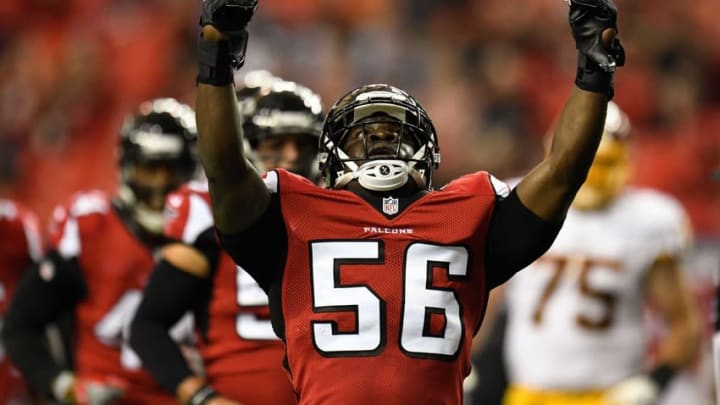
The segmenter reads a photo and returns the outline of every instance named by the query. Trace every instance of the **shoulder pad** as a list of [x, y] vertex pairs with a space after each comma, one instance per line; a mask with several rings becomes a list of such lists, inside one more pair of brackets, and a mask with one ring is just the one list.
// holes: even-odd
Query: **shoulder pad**
[[497, 185], [491, 180], [492, 176], [488, 173], [484, 171], [480, 171], [464, 175], [452, 181], [440, 189], [446, 191], [451, 191], [466, 192], [474, 194], [478, 194], [484, 191], [499, 196], [500, 190], [494, 189], [497, 187], [502, 189], [507, 187], [504, 183], [496, 179]]
[[79, 255], [81, 249], [80, 245], [81, 235], [86, 236], [93, 235], [101, 230], [108, 214], [112, 212], [109, 198], [105, 193], [98, 191], [76, 193], [66, 205], [59, 205], [53, 211], [50, 227], [51, 245], [60, 251], [64, 257], [71, 257]]
[[175, 192], [169, 194], [166, 200], [164, 213], [165, 221], [164, 234], [168, 238], [190, 244], [194, 243], [198, 236], [209, 228], [213, 227], [213, 219], [208, 191], [198, 191], [186, 186], [183, 186]]

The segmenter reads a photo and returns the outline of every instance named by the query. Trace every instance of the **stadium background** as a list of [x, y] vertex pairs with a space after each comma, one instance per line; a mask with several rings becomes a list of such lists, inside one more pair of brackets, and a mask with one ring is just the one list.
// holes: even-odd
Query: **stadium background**
[[[306, 84], [322, 94], [326, 107], [352, 87], [369, 82], [387, 82], [407, 89], [425, 105], [438, 129], [443, 161], [435, 182], [439, 184], [467, 171], [485, 169], [502, 178], [521, 174], [542, 155], [542, 138], [570, 90], [575, 72], [575, 53], [566, 20], [567, 8], [561, 0], [510, 1], [506, 0], [367, 0], [352, 2], [337, 0], [261, 0], [260, 12], [250, 25], [251, 38], [246, 69], [266, 68], [283, 77]], [[168, 95], [193, 105], [195, 65], [194, 51], [200, 0], [5, 0], [0, 3], [0, 192], [30, 206], [46, 223], [53, 207], [79, 189], [96, 188], [112, 192], [117, 182], [115, 148], [121, 118], [141, 100]], [[679, 198], [690, 213], [697, 244], [687, 269], [710, 319], [713, 282], [720, 271], [720, 79], [720, 27], [715, 20], [720, 11], [718, 0], [675, 1], [661, 0], [616, 0], [620, 13], [621, 37], [628, 53], [628, 64], [616, 76], [616, 101], [632, 119], [635, 142], [635, 184], [659, 188]]]

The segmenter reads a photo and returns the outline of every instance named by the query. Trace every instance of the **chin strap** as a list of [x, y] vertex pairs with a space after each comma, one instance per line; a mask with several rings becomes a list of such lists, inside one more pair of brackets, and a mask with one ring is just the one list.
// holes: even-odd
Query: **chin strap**
[[133, 210], [133, 216], [139, 225], [147, 231], [153, 234], [159, 235], [163, 233], [164, 227], [164, 217], [162, 212], [152, 210], [142, 207], [136, 206]]
[[358, 167], [354, 162], [346, 162], [347, 166], [353, 165], [356, 169], [342, 174], [337, 178], [334, 188], [343, 188], [353, 180], [357, 179], [360, 185], [367, 189], [375, 191], [386, 191], [396, 189], [406, 184], [411, 177], [414, 180], [417, 186], [424, 189], [426, 185], [422, 172], [413, 168], [411, 164], [402, 160], [388, 159], [374, 160], [366, 162]]
[[399, 160], [374, 160], [363, 163], [355, 171], [343, 174], [337, 181], [336, 186], [343, 186], [352, 180], [357, 179], [361, 186], [367, 189], [377, 191], [384, 191], [396, 189], [406, 184], [408, 180], [408, 176], [409, 168], [406, 162]]
[[132, 216], [139, 226], [148, 232], [158, 235], [162, 235], [164, 228], [164, 216], [162, 211], [151, 210], [147, 208], [138, 205], [135, 196], [131, 188], [126, 185], [122, 185], [118, 192], [118, 196], [132, 212]]
[[[337, 189], [342, 188], [352, 181], [357, 179], [360, 185], [367, 189], [375, 191], [387, 191], [396, 189], [406, 184], [411, 177], [416, 185], [424, 190], [427, 186], [424, 176], [424, 171], [415, 169], [415, 161], [408, 162], [400, 159], [378, 159], [364, 162], [359, 167], [354, 161], [344, 160], [344, 166], [350, 170], [339, 174], [334, 186]], [[425, 152], [424, 145], [412, 158], [417, 159], [423, 156]], [[340, 149], [337, 150], [338, 156], [342, 159], [348, 159], [348, 156]]]

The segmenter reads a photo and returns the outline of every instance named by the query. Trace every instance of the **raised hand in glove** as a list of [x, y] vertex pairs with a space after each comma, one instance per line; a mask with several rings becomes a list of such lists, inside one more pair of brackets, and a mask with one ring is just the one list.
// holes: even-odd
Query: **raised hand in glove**
[[572, 33], [579, 53], [578, 58], [578, 73], [575, 81], [578, 87], [589, 91], [607, 93], [609, 100], [613, 95], [612, 74], [617, 67], [625, 65], [625, 53], [622, 45], [616, 36], [618, 32], [617, 21], [617, 9], [611, 0], [569, 0], [569, 21]]
[[244, 32], [258, 5], [258, 0], [204, 0], [200, 20], [200, 27], [211, 25], [228, 37], [240, 35]]
[[248, 38], [247, 26], [257, 8], [258, 0], [204, 0], [199, 24], [202, 28], [201, 36], [198, 43], [198, 55], [199, 67], [198, 82], [208, 84], [220, 86], [231, 83], [233, 79], [233, 69], [238, 69], [244, 64]]
[[608, 72], [614, 71], [616, 66], [623, 66], [625, 62], [624, 49], [618, 39], [614, 37], [617, 33], [617, 9], [611, 0], [570, 0], [569, 20], [573, 36], [575, 40], [577, 49], [598, 64], [600, 68]]

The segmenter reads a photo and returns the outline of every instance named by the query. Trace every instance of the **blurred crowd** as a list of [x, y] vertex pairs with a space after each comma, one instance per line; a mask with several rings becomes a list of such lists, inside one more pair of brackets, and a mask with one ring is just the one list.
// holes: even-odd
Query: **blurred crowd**
[[[538, 161], [543, 151], [543, 137], [562, 107], [575, 75], [575, 53], [567, 24], [567, 5], [561, 0], [506, 1], [502, 0], [364, 0], [358, 3], [336, 0], [262, 0], [258, 16], [251, 22], [247, 69], [264, 68], [318, 90], [327, 106], [352, 87], [368, 82], [387, 82], [410, 90], [433, 116], [444, 159], [435, 181], [438, 185], [467, 171], [485, 169], [503, 178], [518, 175]], [[200, 0], [8, 0], [0, 2], [0, 187], [4, 193], [28, 204], [45, 221], [52, 206], [80, 188], [95, 187], [110, 191], [115, 187], [117, 131], [123, 116], [140, 101], [165, 95], [193, 104], [195, 70], [195, 48]], [[654, 0], [617, 0], [621, 21], [621, 37], [628, 53], [628, 64], [617, 76], [615, 101], [627, 112], [633, 122], [635, 139], [636, 184], [653, 186], [677, 196], [689, 210], [695, 232], [701, 238], [720, 239], [720, 181], [715, 180], [720, 162], [720, 26], [714, 21], [718, 5], [716, 0], [699, 0], [691, 3]]]

